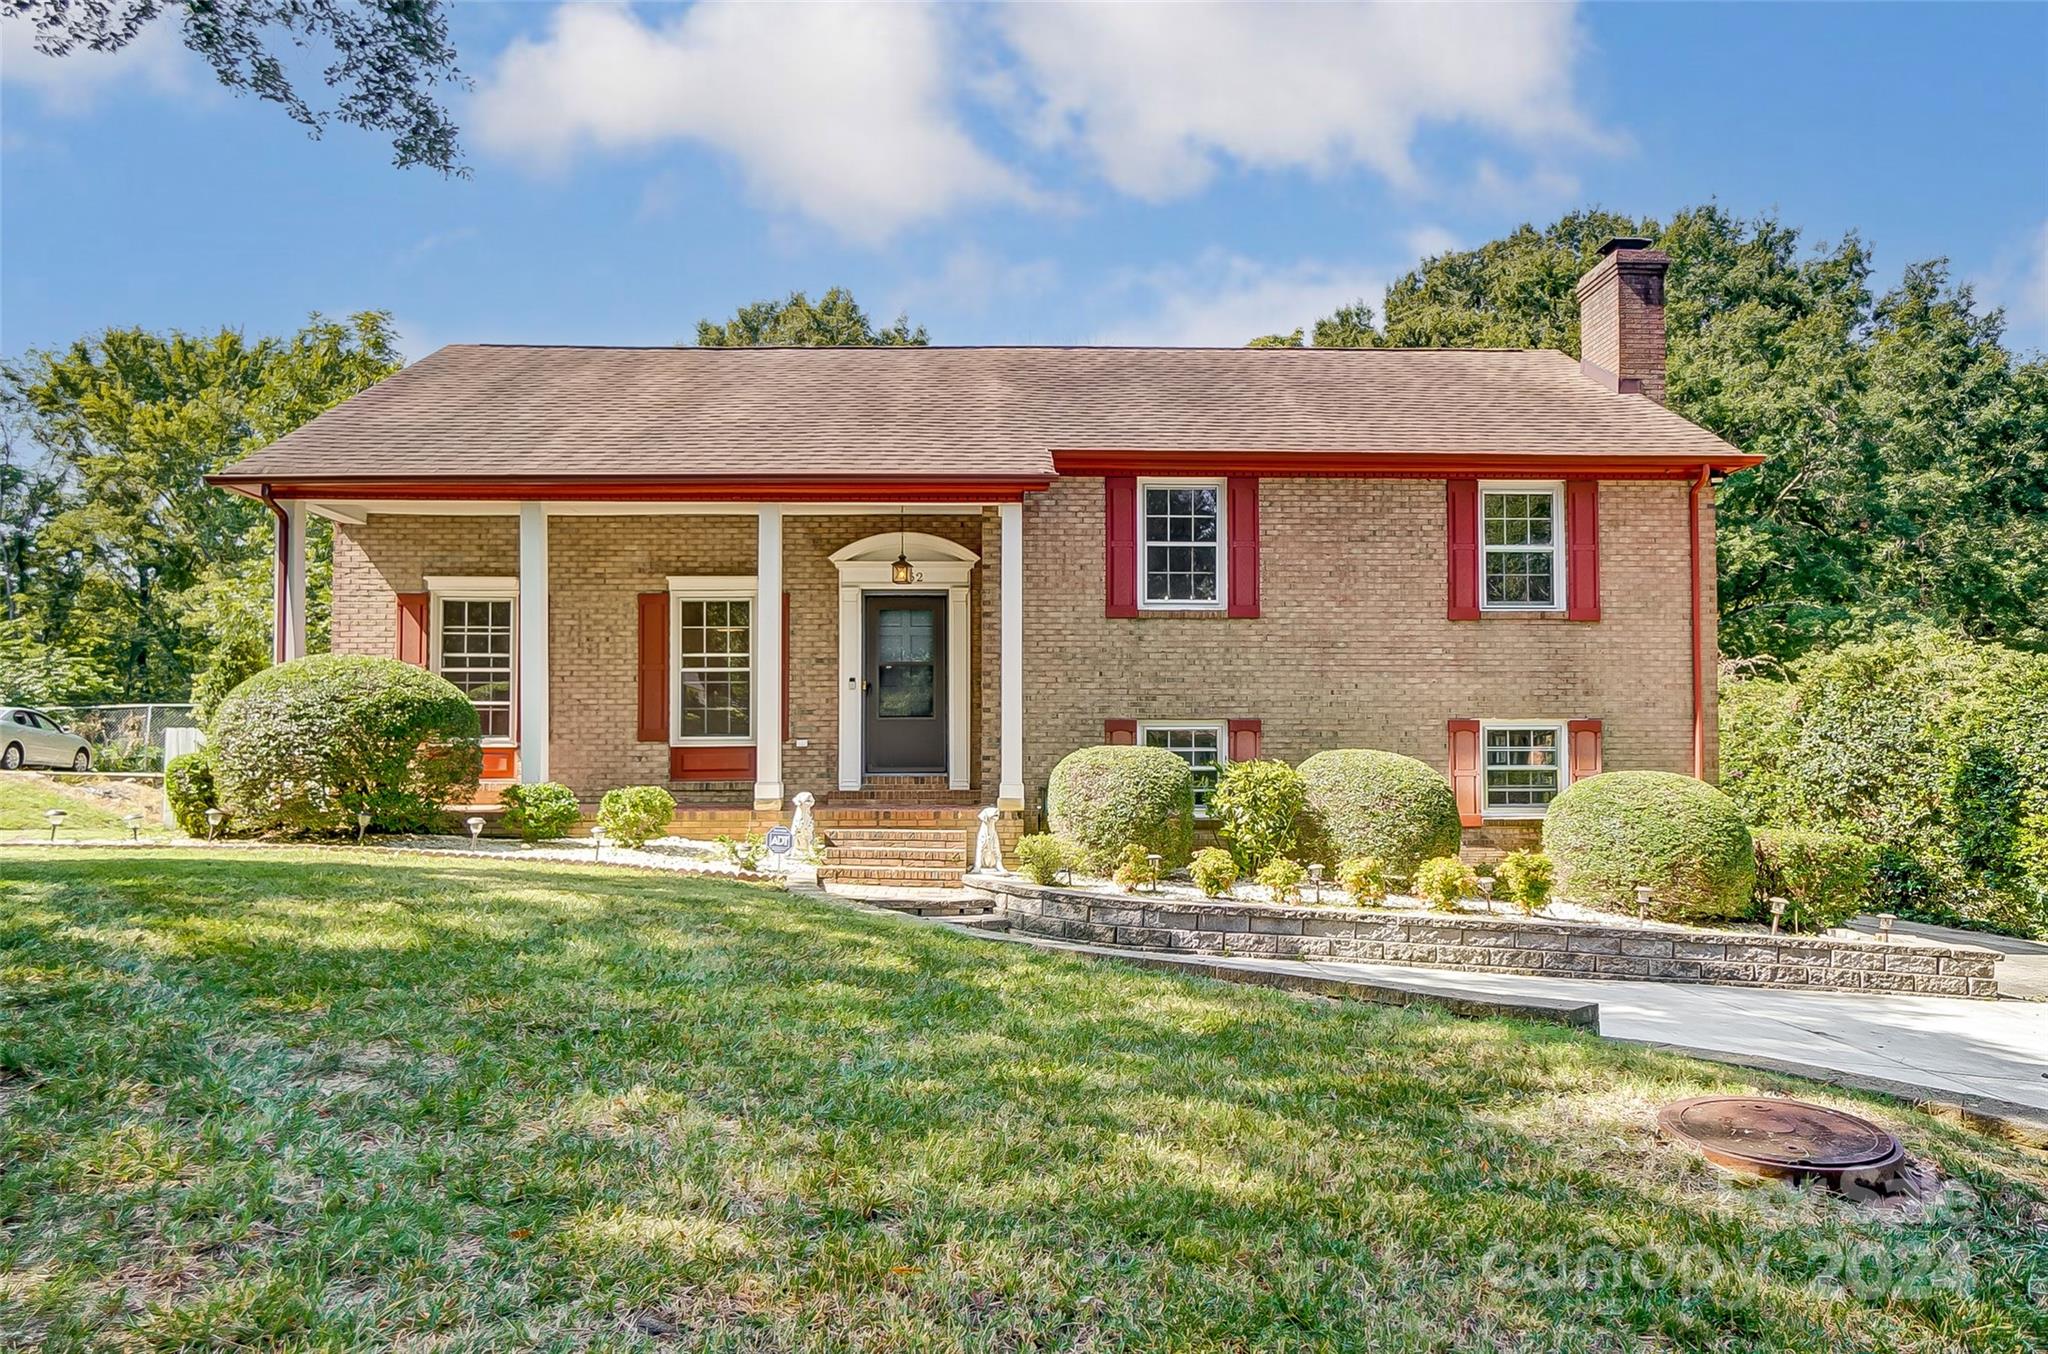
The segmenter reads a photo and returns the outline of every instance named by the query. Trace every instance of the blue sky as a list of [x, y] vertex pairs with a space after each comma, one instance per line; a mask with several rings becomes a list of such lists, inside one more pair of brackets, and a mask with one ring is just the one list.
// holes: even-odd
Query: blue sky
[[476, 89], [453, 93], [473, 178], [391, 168], [387, 143], [346, 128], [312, 141], [273, 106], [220, 91], [160, 24], [121, 56], [37, 57], [16, 20], [0, 25], [0, 354], [60, 343], [108, 325], [286, 332], [312, 311], [392, 310], [410, 357], [451, 341], [667, 343], [757, 297], [844, 283], [881, 318], [905, 310], [940, 342], [1236, 342], [1299, 325], [1381, 287], [1428, 251], [1479, 242], [1583, 204], [1658, 215], [1711, 198], [1742, 214], [1772, 209], [1819, 240], [1856, 229], [1875, 245], [1882, 284], [1909, 261], [1942, 254], [2008, 316], [2020, 348], [2048, 348], [2048, 5], [1544, 6], [1367, 9], [564, 6], [461, 4], [453, 32]]

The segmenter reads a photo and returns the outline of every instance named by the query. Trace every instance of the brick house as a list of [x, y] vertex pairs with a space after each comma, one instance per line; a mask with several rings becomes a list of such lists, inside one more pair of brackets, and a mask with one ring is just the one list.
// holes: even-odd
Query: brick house
[[1227, 760], [1369, 746], [1419, 756], [1452, 777], [1475, 850], [1528, 831], [1558, 788], [1603, 766], [1714, 774], [1714, 482], [1756, 460], [1664, 408], [1664, 258], [1640, 241], [1616, 241], [1579, 285], [1584, 359], [1549, 351], [972, 348], [722, 350], [451, 345], [213, 478], [270, 504], [280, 520], [279, 657], [304, 653], [305, 526], [310, 513], [334, 523], [332, 648], [429, 665], [472, 693], [486, 729], [486, 779], [562, 780], [588, 801], [619, 785], [664, 783], [706, 824], [778, 814], [798, 790], [867, 821], [1001, 805], [1010, 832], [1035, 813], [1053, 764], [1073, 748], [1104, 741], [1167, 746], [1208, 777]]

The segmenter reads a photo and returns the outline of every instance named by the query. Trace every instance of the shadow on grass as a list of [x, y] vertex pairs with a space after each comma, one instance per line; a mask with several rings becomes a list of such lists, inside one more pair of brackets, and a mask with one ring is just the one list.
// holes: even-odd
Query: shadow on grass
[[[124, 852], [0, 862], [0, 961], [20, 982], [0, 1024], [0, 1089], [14, 1086], [0, 1207], [10, 1234], [0, 1262], [57, 1267], [81, 1295], [170, 1236], [234, 1250], [239, 1278], [212, 1276], [132, 1319], [184, 1325], [218, 1306], [223, 1328], [261, 1336], [274, 1308], [343, 1339], [368, 1308], [405, 1329], [494, 1331], [657, 1309], [678, 1330], [827, 1344], [826, 1329], [950, 1344], [1318, 1341], [1385, 1343], [1939, 1343], [1945, 1331], [2022, 1335], [2027, 1249], [2041, 1206], [2017, 1154], [1918, 1119], [1909, 1134], [1990, 1200], [1969, 1222], [1884, 1223], [1784, 1191], [1729, 1188], [1649, 1140], [1641, 1105], [1758, 1079], [1540, 1026], [1334, 1005], [1004, 947], [741, 885], [582, 868], [320, 855], [216, 859]], [[1809, 1286], [1846, 1247], [1925, 1248], [1944, 1230], [1962, 1243], [1972, 1290], [1856, 1295]], [[1497, 1267], [1500, 1246], [1511, 1259], [1686, 1253], [1754, 1262], [1697, 1286]], [[46, 1320], [87, 1329], [89, 1302], [45, 1294]], [[244, 1289], [259, 1275], [286, 1288], [258, 1303]], [[117, 1219], [80, 1240], [79, 1218]]]

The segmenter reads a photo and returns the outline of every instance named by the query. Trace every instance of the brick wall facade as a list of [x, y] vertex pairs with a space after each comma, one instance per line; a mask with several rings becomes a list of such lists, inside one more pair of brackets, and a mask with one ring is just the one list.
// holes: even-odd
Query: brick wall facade
[[[1676, 483], [1603, 482], [1600, 492], [1602, 621], [1582, 624], [1547, 615], [1489, 613], [1477, 622], [1445, 620], [1445, 488], [1440, 480], [1268, 479], [1259, 488], [1263, 614], [1254, 620], [1202, 614], [1104, 617], [1103, 481], [1070, 477], [1025, 503], [1025, 784], [1033, 806], [1061, 755], [1102, 740], [1104, 719], [1262, 720], [1264, 754], [1294, 761], [1328, 748], [1374, 746], [1447, 767], [1447, 719], [1602, 719], [1605, 766], [1689, 771], [1692, 746], [1687, 486]], [[589, 798], [620, 785], [667, 782], [667, 748], [636, 740], [636, 593], [664, 590], [669, 574], [753, 575], [757, 524], [751, 515], [556, 516], [550, 519], [553, 775]], [[368, 525], [335, 527], [334, 651], [394, 654], [397, 593], [425, 591], [427, 575], [517, 575], [516, 518], [374, 515]], [[784, 578], [791, 608], [784, 784], [823, 795], [838, 785], [838, 579], [830, 553], [897, 524], [887, 515], [789, 516], [784, 517]], [[999, 779], [1000, 588], [1008, 578], [995, 508], [978, 513], [914, 515], [903, 524], [979, 552], [972, 597], [970, 717], [973, 789], [992, 803]], [[1713, 764], [1712, 510], [1703, 505], [1709, 766]], [[1471, 845], [1515, 844], [1528, 829], [1488, 826]], [[699, 787], [685, 797], [732, 797], [745, 787]]]
[[[1103, 720], [1262, 720], [1264, 755], [1295, 761], [1327, 748], [1368, 747], [1404, 753], [1448, 769], [1447, 720], [1601, 718], [1605, 767], [1690, 771], [1692, 753], [1691, 656], [1687, 485], [1667, 482], [1603, 482], [1599, 501], [1602, 620], [1585, 624], [1546, 614], [1488, 613], [1475, 622], [1446, 620], [1445, 486], [1441, 480], [1269, 479], [1260, 488], [1262, 615], [1244, 620], [1206, 613], [1104, 617], [1104, 486], [1099, 478], [1066, 478], [1026, 503], [1026, 774], [1034, 803], [1062, 754], [1103, 739]], [[1701, 530], [1711, 550], [1711, 512]]]

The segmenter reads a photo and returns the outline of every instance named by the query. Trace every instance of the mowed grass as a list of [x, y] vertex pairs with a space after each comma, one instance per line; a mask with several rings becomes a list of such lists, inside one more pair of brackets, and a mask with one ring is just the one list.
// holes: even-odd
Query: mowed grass
[[[82, 787], [64, 786], [30, 771], [0, 772], [0, 843], [47, 842], [51, 831], [45, 812], [53, 807], [63, 809], [67, 815], [57, 834], [60, 841], [84, 838], [127, 839], [132, 833], [122, 816], [140, 799], [160, 793], [152, 785], [147, 791], [137, 786], [123, 787], [123, 798], [96, 797]], [[142, 837], [168, 837], [172, 831], [157, 821], [157, 814], [145, 811], [145, 820], [137, 826]]]
[[915, 1349], [2024, 1349], [2048, 1339], [2048, 1215], [2041, 1158], [1888, 1105], [1827, 1096], [1876, 1114], [1959, 1185], [1940, 1207], [1896, 1212], [1724, 1176], [1653, 1136], [1654, 1106], [1680, 1096], [1777, 1082], [1549, 1027], [1327, 1003], [1059, 957], [736, 885], [564, 866], [475, 864], [353, 852], [281, 852], [214, 860], [173, 850], [0, 853], [0, 1348]]

